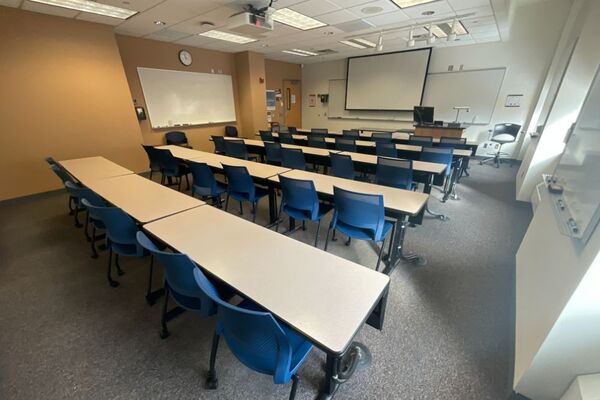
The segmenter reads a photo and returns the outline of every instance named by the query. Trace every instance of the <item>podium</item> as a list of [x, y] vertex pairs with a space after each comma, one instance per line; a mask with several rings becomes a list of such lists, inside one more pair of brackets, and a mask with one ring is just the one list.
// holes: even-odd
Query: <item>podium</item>
[[415, 136], [430, 136], [436, 139], [443, 137], [460, 138], [462, 137], [465, 129], [464, 127], [450, 127], [446, 125], [415, 125]]

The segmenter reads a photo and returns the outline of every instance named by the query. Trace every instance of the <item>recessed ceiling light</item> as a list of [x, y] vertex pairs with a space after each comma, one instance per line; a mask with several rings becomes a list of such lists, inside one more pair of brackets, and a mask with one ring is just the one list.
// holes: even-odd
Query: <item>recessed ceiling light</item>
[[357, 43], [353, 41], [347, 40], [343, 40], [338, 42], [355, 48], [363, 49], [367, 48], [367, 47], [361, 44]]
[[272, 16], [273, 20], [292, 27], [303, 30], [308, 30], [326, 26], [327, 24], [297, 12], [288, 8], [283, 8], [277, 10]]
[[158, 20], [154, 21], [154, 24], [159, 25], [165, 25], [166, 23], [162, 21]]
[[427, 11], [425, 11], [421, 13], [424, 16], [430, 16], [436, 13], [434, 12], [436, 11], [429, 10]]
[[121, 8], [86, 0], [32, 0], [33, 2], [45, 4], [81, 11], [117, 18], [122, 19], [126, 19], [138, 13], [137, 11]]
[[396, 4], [398, 7], [402, 8], [406, 8], [420, 5], [433, 2], [438, 0], [392, 0], [392, 2]]
[[221, 31], [215, 30], [212, 30], [200, 33], [198, 35], [220, 40], [243, 44], [249, 43], [257, 41], [257, 39], [250, 38], [243, 36]]
[[295, 48], [290, 50], [298, 53], [302, 53], [311, 56], [316, 56], [319, 54], [311, 51], [299, 49], [298, 49]]
[[368, 47], [373, 47], [373, 49], [376, 45], [376, 44], [366, 39], [360, 38], [354, 38], [356, 39], [351, 39], [355, 42], [357, 42]]
[[383, 11], [383, 8], [378, 6], [368, 6], [370, 7], [365, 7], [361, 9], [361, 12], [368, 15], [375, 14], [380, 12]]
[[305, 57], [307, 57], [310, 55], [302, 53], [293, 51], [291, 50], [282, 50], [283, 53], [291, 54], [293, 55]]

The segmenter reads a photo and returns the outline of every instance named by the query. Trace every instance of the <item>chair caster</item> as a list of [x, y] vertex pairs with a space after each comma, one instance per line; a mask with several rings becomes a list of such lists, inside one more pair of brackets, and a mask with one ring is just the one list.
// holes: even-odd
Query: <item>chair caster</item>
[[114, 288], [118, 287], [119, 286], [119, 282], [113, 280], [109, 280], [109, 285]]
[[345, 242], [345, 246], [349, 246], [351, 243], [351, 238], [347, 238], [349, 239]]
[[161, 339], [165, 339], [169, 337], [170, 336], [170, 332], [168, 330], [164, 329], [162, 329], [159, 334], [159, 336]]
[[209, 373], [209, 375], [206, 380], [206, 388], [210, 390], [216, 390], [218, 387], [218, 379], [213, 375]]

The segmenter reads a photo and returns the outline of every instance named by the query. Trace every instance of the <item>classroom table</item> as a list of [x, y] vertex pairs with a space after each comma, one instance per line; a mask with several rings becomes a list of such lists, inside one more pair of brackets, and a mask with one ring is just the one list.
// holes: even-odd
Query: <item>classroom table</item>
[[[305, 155], [309, 155], [323, 157], [329, 157], [330, 152], [336, 153], [340, 152], [338, 150], [326, 149], [319, 148], [306, 146], [295, 145], [289, 144], [281, 144], [281, 148], [301, 149]], [[264, 155], [264, 142], [261, 140], [251, 139], [232, 137], [224, 137], [225, 140], [243, 140], [245, 145], [249, 148], [249, 152], [260, 155]]]
[[353, 338], [365, 322], [381, 330], [390, 278], [385, 275], [247, 221], [212, 207], [199, 207], [143, 226], [145, 230], [175, 250], [187, 255], [209, 274], [224, 282], [274, 315], [327, 354], [325, 383], [321, 389], [320, 398], [331, 398], [340, 385], [335, 378], [340, 360], [351, 346]]
[[98, 179], [134, 174], [134, 172], [119, 165], [101, 156], [96, 156], [92, 157], [88, 157], [75, 159], [71, 159], [58, 161], [58, 164], [68, 171], [68, 173], [80, 182], [84, 184], [89, 181]]
[[[426, 260], [422, 257], [404, 252], [404, 239], [409, 218], [418, 216], [426, 205], [429, 195], [424, 193], [394, 188], [360, 181], [345, 179], [317, 173], [299, 170], [291, 170], [280, 175], [297, 179], [312, 180], [318, 193], [329, 200], [333, 197], [333, 186], [348, 190], [362, 193], [382, 195], [387, 216], [394, 219], [394, 230], [391, 254], [387, 255], [384, 259], [387, 265], [385, 272], [389, 274], [400, 260], [425, 264]], [[274, 176], [268, 179], [275, 184], [279, 184], [279, 176]]]

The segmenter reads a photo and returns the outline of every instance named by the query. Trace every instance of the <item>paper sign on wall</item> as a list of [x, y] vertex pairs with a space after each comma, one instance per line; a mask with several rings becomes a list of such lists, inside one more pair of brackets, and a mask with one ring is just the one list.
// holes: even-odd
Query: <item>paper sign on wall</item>
[[314, 94], [310, 94], [308, 98], [308, 103], [309, 107], [315, 107], [316, 105], [316, 95]]
[[296, 104], [296, 96], [295, 94], [291, 94], [290, 99], [291, 104]]

